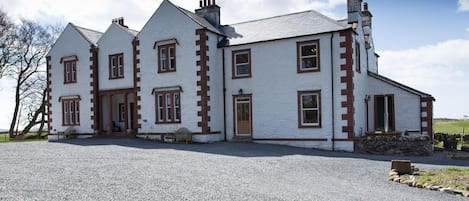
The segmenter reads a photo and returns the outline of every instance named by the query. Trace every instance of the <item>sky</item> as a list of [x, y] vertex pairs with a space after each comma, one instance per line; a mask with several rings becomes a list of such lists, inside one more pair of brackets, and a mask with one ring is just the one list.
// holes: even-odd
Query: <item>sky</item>
[[[434, 106], [434, 118], [462, 118], [469, 115], [469, 108], [467, 104], [469, 100], [469, 0], [365, 0], [369, 5], [369, 9], [373, 15], [373, 34], [375, 49], [380, 56], [379, 63], [379, 73], [404, 84], [433, 95], [436, 99]], [[0, 6], [11, 18], [17, 22], [22, 18], [35, 20], [44, 24], [65, 25], [69, 22], [103, 32], [108, 28], [113, 18], [124, 17], [126, 25], [139, 31], [158, 7], [162, 0], [49, 0], [0, 0]], [[229, 24], [313, 9], [335, 19], [345, 19], [347, 15], [346, 0], [217, 0], [216, 2], [221, 8], [221, 20], [223, 24]], [[3, 106], [0, 112], [0, 128], [8, 128], [13, 108], [13, 98], [12, 87], [9, 81], [5, 79], [0, 79], [0, 102]], [[198, 7], [198, 0], [170, 0], [175, 4], [192, 11]]]

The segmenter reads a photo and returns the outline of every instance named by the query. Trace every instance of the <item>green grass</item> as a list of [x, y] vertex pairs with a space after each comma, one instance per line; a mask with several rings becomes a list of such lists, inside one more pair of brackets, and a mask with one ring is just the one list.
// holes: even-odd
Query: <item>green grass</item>
[[464, 127], [464, 132], [467, 134], [469, 134], [469, 120], [434, 120], [434, 132], [437, 133], [457, 134], [462, 134], [462, 130]]
[[446, 187], [450, 187], [454, 189], [465, 190], [469, 190], [469, 169], [462, 169], [453, 167], [449, 167], [444, 169], [435, 171], [424, 171], [420, 172], [420, 176], [416, 177], [416, 183], [426, 184], [424, 183]]
[[37, 134], [35, 133], [27, 133], [25, 137], [26, 139], [20, 140], [10, 139], [8, 133], [0, 133], [0, 143], [9, 142], [28, 142], [43, 141], [47, 141], [47, 138], [42, 139], [38, 139], [36, 138]]

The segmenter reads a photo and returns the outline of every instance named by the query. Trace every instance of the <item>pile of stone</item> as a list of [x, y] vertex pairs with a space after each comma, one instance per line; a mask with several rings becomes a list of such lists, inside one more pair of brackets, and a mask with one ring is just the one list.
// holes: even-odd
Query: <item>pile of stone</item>
[[466, 197], [469, 197], [469, 191], [465, 190], [458, 190], [441, 186], [424, 183], [420, 183], [416, 182], [416, 177], [420, 176], [419, 169], [413, 166], [411, 166], [411, 162], [408, 160], [393, 160], [391, 165], [391, 169], [388, 175], [388, 180], [391, 181], [407, 185], [411, 187], [415, 187], [429, 190], [445, 192], [450, 194], [459, 195]]

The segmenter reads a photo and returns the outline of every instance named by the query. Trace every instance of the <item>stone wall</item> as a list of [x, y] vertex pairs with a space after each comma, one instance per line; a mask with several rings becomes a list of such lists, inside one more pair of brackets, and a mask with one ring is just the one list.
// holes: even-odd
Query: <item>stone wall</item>
[[405, 137], [387, 136], [370, 136], [366, 137], [354, 138], [354, 148], [355, 152], [360, 153], [376, 154], [387, 155], [397, 155], [420, 156], [428, 156], [433, 154], [432, 145], [431, 141], [426, 137], [411, 139]]

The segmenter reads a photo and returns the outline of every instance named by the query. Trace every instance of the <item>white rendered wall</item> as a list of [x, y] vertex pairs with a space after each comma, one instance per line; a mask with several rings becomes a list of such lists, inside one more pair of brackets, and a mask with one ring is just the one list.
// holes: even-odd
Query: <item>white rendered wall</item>
[[[80, 134], [89, 134], [93, 133], [93, 129], [91, 127], [92, 122], [91, 117], [91, 88], [90, 83], [92, 80], [90, 76], [91, 72], [90, 67], [90, 43], [86, 40], [69, 24], [57, 40], [48, 55], [51, 56], [50, 64], [51, 68], [50, 73], [52, 74], [50, 80], [52, 81], [50, 86], [52, 90], [50, 94], [53, 98], [49, 101], [52, 105], [50, 109], [52, 113], [51, 118], [52, 118], [50, 134], [55, 134], [59, 132], [63, 132], [68, 126], [62, 126], [62, 103], [58, 101], [60, 96], [73, 96], [77, 95], [81, 97], [80, 106], [80, 126], [73, 126], [76, 133]], [[59, 62], [62, 57], [72, 56], [75, 55], [78, 57], [77, 66], [77, 83], [64, 84], [64, 64]]]
[[406, 130], [416, 130], [420, 131], [421, 128], [420, 123], [420, 97], [416, 95], [403, 90], [371, 77], [369, 77], [369, 91], [371, 98], [369, 106], [370, 128], [374, 129], [374, 95], [385, 95], [392, 94], [394, 95], [395, 117], [395, 129], [402, 132]]
[[[140, 56], [139, 54], [141, 72], [138, 74], [141, 79], [139, 85], [141, 89], [140, 95], [141, 99], [140, 103], [141, 107], [140, 113], [142, 118], [138, 121], [142, 126], [138, 133], [160, 133], [173, 132], [181, 127], [185, 127], [194, 132], [202, 132], [196, 123], [201, 120], [197, 115], [200, 107], [196, 106], [198, 101], [196, 81], [197, 80], [196, 71], [196, 43], [197, 37], [195, 31], [201, 27], [195, 23], [168, 2], [164, 1], [142, 30], [138, 36], [140, 43]], [[153, 88], [160, 87], [168, 87], [171, 86], [181, 86], [183, 91], [181, 93], [181, 124], [156, 124], [155, 103], [155, 98], [152, 94]], [[177, 38], [176, 51], [176, 72], [164, 73], [157, 74], [157, 49], [153, 48], [155, 42]]]
[[[133, 37], [127, 32], [121, 28], [116, 24], [112, 23], [111, 25], [101, 38], [98, 43], [99, 49], [99, 90], [121, 89], [132, 88], [134, 83], [133, 82], [133, 50], [132, 43]], [[110, 72], [109, 71], [109, 55], [119, 54], [124, 53], [124, 78], [116, 79], [109, 79]]]
[[[229, 141], [233, 136], [234, 131], [233, 112], [233, 95], [238, 95], [239, 89], [243, 89], [244, 94], [252, 94], [252, 116], [253, 138], [286, 138], [290, 139], [303, 138], [326, 138], [326, 142], [314, 142], [308, 141], [300, 142], [282, 141], [259, 141], [257, 142], [284, 144], [295, 146], [326, 149], [332, 149], [332, 94], [331, 71], [331, 33], [322, 35], [298, 38], [230, 47], [225, 49], [225, 77], [227, 85], [226, 98], [227, 135]], [[321, 128], [298, 128], [298, 91], [308, 91], [310, 90], [321, 90]], [[297, 74], [297, 42], [313, 40], [320, 39], [320, 72], [303, 73]], [[232, 79], [232, 51], [251, 49], [252, 67], [252, 77], [243, 79]], [[333, 54], [335, 70], [334, 74], [335, 80], [339, 80], [339, 67], [342, 62], [339, 58], [339, 36], [337, 35], [332, 39], [334, 47]], [[339, 103], [344, 99], [340, 95], [340, 86], [335, 86], [335, 119], [341, 119], [342, 110]], [[342, 126], [340, 122], [335, 125], [337, 135], [341, 130]], [[334, 86], [340, 84], [335, 82]]]

